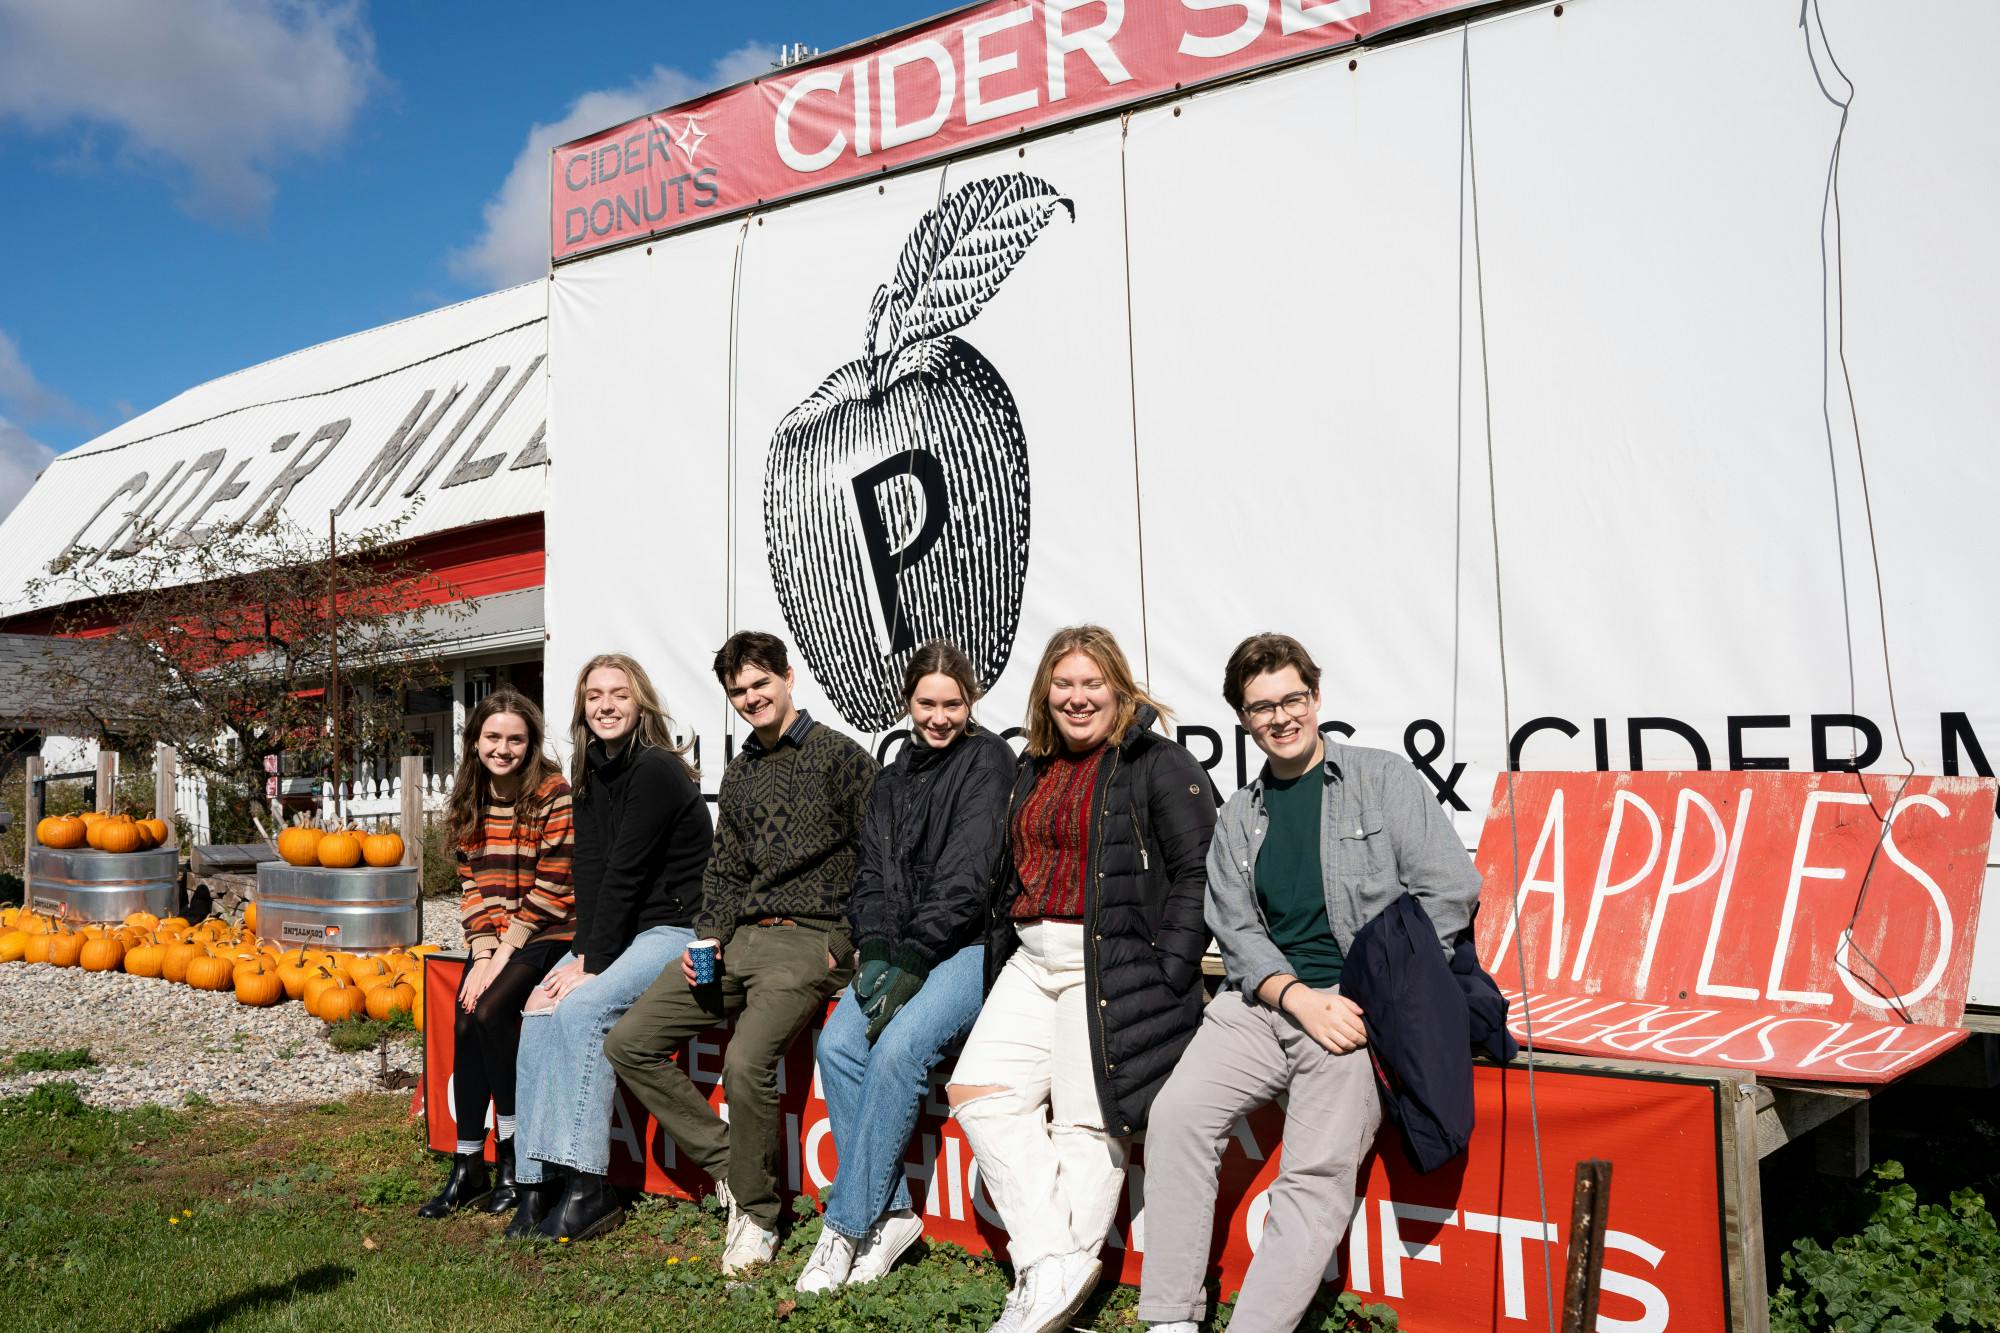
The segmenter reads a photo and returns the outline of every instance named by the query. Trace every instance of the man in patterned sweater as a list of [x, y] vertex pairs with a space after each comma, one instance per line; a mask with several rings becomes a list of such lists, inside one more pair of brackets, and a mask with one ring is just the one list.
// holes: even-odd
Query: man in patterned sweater
[[[721, 779], [715, 846], [704, 877], [702, 909], [695, 922], [698, 943], [715, 940], [721, 951], [716, 984], [697, 985], [691, 958], [664, 972], [608, 1035], [604, 1051], [621, 1076], [684, 1153], [715, 1178], [730, 1215], [722, 1268], [729, 1274], [769, 1260], [775, 1251], [780, 1203], [775, 1168], [782, 1125], [776, 1082], [777, 1064], [801, 1029], [852, 974], [853, 947], [845, 920], [864, 812], [878, 766], [862, 747], [794, 707], [787, 648], [775, 635], [746, 631], [732, 636], [715, 655], [714, 670], [736, 712], [753, 730]], [[682, 1043], [734, 1013], [737, 1021], [722, 1064], [729, 1119], [721, 1120], [672, 1055]]]

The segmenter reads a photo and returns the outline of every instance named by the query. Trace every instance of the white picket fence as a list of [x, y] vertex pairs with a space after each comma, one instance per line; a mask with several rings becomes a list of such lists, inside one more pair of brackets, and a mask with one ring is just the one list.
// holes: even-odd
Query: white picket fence
[[[339, 816], [350, 822], [372, 826], [400, 821], [402, 807], [402, 784], [399, 775], [386, 778], [343, 782]], [[425, 774], [420, 789], [422, 807], [427, 816], [442, 812], [449, 794], [449, 775]], [[333, 783], [322, 782], [318, 801], [320, 817], [331, 822], [336, 816]]]
[[210, 810], [207, 781], [201, 777], [180, 771], [175, 778], [175, 811], [178, 817], [186, 820], [189, 828], [188, 842], [194, 846], [211, 843]]

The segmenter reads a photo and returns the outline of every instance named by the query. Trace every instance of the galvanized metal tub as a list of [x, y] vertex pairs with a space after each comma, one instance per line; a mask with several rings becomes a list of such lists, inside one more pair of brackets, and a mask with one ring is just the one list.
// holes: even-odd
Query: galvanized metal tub
[[410, 946], [420, 942], [422, 933], [421, 876], [417, 866], [335, 869], [268, 863], [258, 865], [256, 935], [282, 948], [303, 946], [360, 952]]
[[29, 864], [32, 883], [29, 906], [41, 913], [83, 923], [118, 923], [134, 912], [147, 912], [164, 917], [176, 911], [180, 878], [178, 850], [162, 848], [139, 852], [113, 853], [87, 849], [59, 849], [36, 845], [29, 850]]

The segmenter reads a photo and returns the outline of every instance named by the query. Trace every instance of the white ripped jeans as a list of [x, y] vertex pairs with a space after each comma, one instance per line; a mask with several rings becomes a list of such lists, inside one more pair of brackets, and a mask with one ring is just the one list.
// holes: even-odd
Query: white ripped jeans
[[1079, 922], [1037, 921], [1017, 925], [1020, 946], [1005, 966], [966, 1041], [951, 1081], [962, 1087], [993, 1086], [1002, 1090], [962, 1103], [953, 1113], [973, 1151], [980, 1180], [1009, 1233], [1009, 1255], [1017, 1273], [1041, 1258], [1076, 1251], [1097, 1252], [1112, 1226], [1124, 1178], [1127, 1142], [1104, 1131], [1087, 1025], [1083, 927]]

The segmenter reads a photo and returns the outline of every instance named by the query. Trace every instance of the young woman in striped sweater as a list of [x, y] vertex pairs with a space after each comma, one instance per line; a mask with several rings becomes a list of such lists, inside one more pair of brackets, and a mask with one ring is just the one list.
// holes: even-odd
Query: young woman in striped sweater
[[[470, 959], [456, 1000], [453, 1109], [459, 1139], [451, 1172], [441, 1192], [418, 1210], [431, 1219], [477, 1203], [496, 1215], [517, 1203], [513, 1145], [517, 1054], [522, 1003], [569, 947], [576, 931], [571, 876], [573, 828], [569, 783], [544, 749], [545, 724], [537, 705], [511, 688], [491, 692], [467, 717], [460, 762], [447, 808], [446, 834], [455, 851], [461, 888], [461, 913]], [[498, 1182], [490, 1179], [483, 1158], [484, 1129], [490, 1100], [496, 1125]]]

